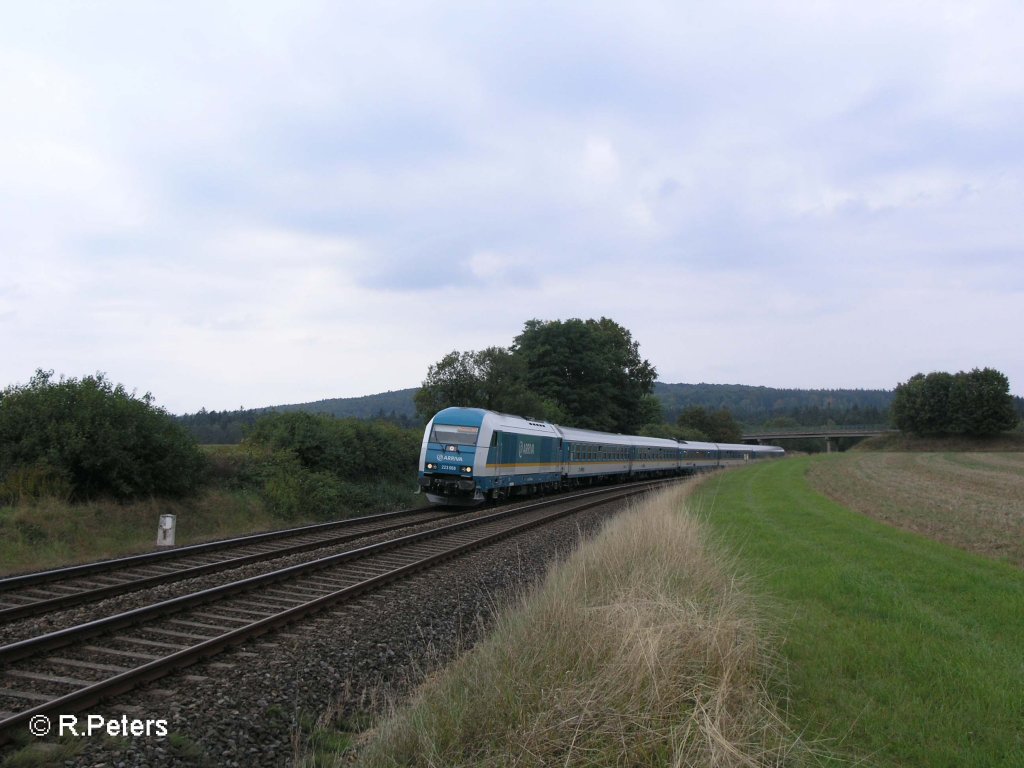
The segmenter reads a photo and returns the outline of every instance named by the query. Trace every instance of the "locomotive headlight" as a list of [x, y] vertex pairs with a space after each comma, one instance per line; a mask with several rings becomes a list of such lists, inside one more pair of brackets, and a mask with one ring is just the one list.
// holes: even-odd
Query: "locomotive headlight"
[[426, 469], [428, 470], [432, 470], [436, 468], [436, 466], [435, 465], [431, 463], [427, 463], [426, 465]]
[[463, 466], [463, 471], [468, 474], [472, 473], [473, 469], [472, 466], [465, 466], [464, 468]]

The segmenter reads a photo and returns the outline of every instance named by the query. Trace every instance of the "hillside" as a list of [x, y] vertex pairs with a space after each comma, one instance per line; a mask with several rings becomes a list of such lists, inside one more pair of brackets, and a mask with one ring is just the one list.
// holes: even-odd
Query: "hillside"
[[325, 413], [339, 418], [384, 419], [403, 426], [422, 426], [421, 422], [416, 418], [413, 399], [418, 387], [353, 398], [334, 398], [305, 403], [285, 404], [254, 409], [242, 409], [231, 411], [208, 411], [202, 408], [199, 412], [174, 417], [187, 427], [201, 444], [228, 444], [240, 442], [246, 428], [250, 426], [262, 415], [272, 412], [304, 411], [314, 413]]
[[791, 418], [803, 425], [816, 425], [831, 422], [842, 424], [878, 424], [887, 422], [887, 412], [894, 392], [886, 390], [839, 389], [781, 389], [759, 386], [720, 384], [668, 384], [656, 382], [654, 394], [661, 400], [665, 420], [673, 424], [682, 410], [687, 407], [698, 406], [710, 410], [727, 409], [739, 423], [746, 425], [760, 425], [771, 419]]
[[325, 399], [313, 402], [275, 406], [268, 410], [284, 411], [304, 411], [318, 413], [325, 413], [341, 418], [362, 418], [415, 419], [415, 410], [413, 398], [419, 388], [410, 388], [400, 390], [352, 398], [339, 398]]
[[[741, 385], [664, 383], [657, 382], [653, 393], [662, 401], [665, 421], [674, 423], [682, 409], [689, 406], [700, 406], [710, 410], [728, 409], [741, 424], [759, 425], [770, 419], [786, 417], [807, 425], [828, 423], [884, 423], [893, 393], [882, 390], [800, 390]], [[210, 444], [239, 442], [246, 426], [251, 424], [262, 414], [273, 411], [303, 411], [328, 414], [341, 418], [383, 418], [403, 426], [419, 426], [423, 423], [416, 417], [413, 400], [417, 387], [352, 398], [330, 398], [312, 402], [278, 405], [255, 409], [230, 411], [202, 411], [175, 417], [189, 428], [200, 442]]]

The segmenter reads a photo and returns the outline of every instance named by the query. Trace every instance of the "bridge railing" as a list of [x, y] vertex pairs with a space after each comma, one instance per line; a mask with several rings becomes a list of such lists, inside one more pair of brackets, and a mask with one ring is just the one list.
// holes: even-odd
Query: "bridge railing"
[[771, 436], [819, 436], [823, 437], [830, 436], [857, 435], [867, 433], [876, 434], [897, 431], [888, 425], [867, 425], [845, 425], [802, 427], [798, 426], [792, 427], [761, 428], [743, 433], [744, 439], [750, 439]]

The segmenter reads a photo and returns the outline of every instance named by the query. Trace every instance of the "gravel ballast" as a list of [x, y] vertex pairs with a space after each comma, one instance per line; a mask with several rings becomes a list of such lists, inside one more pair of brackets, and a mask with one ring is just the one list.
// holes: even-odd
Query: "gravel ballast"
[[74, 740], [79, 753], [66, 759], [67, 766], [276, 766], [292, 764], [317, 719], [336, 711], [351, 717], [374, 707], [382, 691], [400, 692], [419, 682], [428, 671], [476, 643], [501, 605], [542, 577], [552, 562], [567, 555], [583, 536], [589, 536], [612, 512], [610, 506], [582, 512], [494, 544], [275, 633], [254, 640], [79, 715], [82, 724], [90, 714], [113, 720], [166, 720], [167, 736], [146, 735], [111, 738], [95, 734]]

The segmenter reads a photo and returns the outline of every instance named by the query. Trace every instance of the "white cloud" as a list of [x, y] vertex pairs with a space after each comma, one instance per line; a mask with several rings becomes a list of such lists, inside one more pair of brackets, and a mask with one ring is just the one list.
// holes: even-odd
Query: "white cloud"
[[611, 185], [619, 179], [620, 164], [619, 157], [611, 141], [605, 137], [592, 136], [587, 138], [584, 147], [583, 172], [585, 180], [591, 184], [604, 185]]
[[469, 269], [474, 276], [485, 280], [493, 280], [501, 277], [508, 272], [509, 262], [507, 257], [493, 251], [480, 251], [473, 254], [469, 260]]
[[100, 368], [181, 410], [356, 395], [417, 384], [429, 364], [449, 350], [508, 344], [530, 317], [611, 316], [628, 327], [666, 378], [812, 386], [892, 386], [910, 359], [921, 368], [989, 364], [1006, 369], [1019, 392], [1024, 384], [1012, 329], [1021, 326], [1024, 183], [1024, 72], [1017, 64], [1024, 11], [1016, 2], [918, 3], [684, 5], [653, 0], [627, 6], [585, 3], [472, 6], [420, 2], [358, 6], [329, 3], [25, 4], [8, 9], [0, 35], [0, 97], [7, 115], [0, 128], [0, 282], [1, 382], [23, 381], [39, 365], [77, 375]]

